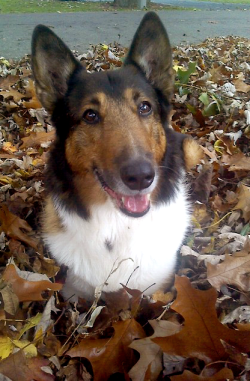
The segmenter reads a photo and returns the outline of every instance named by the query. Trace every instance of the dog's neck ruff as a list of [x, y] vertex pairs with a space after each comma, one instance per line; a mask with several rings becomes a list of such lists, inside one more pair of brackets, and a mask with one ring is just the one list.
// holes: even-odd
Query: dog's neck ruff
[[[79, 296], [89, 299], [93, 299], [95, 288], [105, 283], [112, 269], [121, 263], [117, 270], [112, 274], [104, 286], [103, 291], [108, 292], [116, 291], [129, 280], [128, 287], [144, 291], [149, 287], [147, 294], [151, 294], [164, 286], [173, 273], [176, 262], [176, 253], [180, 246], [189, 224], [190, 217], [189, 208], [186, 196], [186, 190], [184, 185], [180, 185], [175, 197], [167, 202], [163, 202], [158, 205], [153, 205], [145, 216], [138, 218], [128, 217], [119, 210], [109, 198], [103, 205], [96, 205], [91, 208], [90, 218], [86, 221], [74, 212], [69, 212], [54, 200], [55, 208], [61, 221], [61, 228], [55, 233], [47, 232], [44, 237], [46, 243], [52, 254], [59, 263], [68, 266], [68, 272], [67, 283], [64, 288], [64, 296], [68, 298], [74, 295], [74, 300]], [[135, 267], [139, 268], [133, 273]]]

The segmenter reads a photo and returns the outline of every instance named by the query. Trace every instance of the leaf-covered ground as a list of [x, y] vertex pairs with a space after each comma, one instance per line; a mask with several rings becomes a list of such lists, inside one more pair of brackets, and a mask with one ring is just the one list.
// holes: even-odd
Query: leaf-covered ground
[[[54, 137], [54, 132], [47, 115], [36, 98], [30, 70], [30, 59], [26, 56], [19, 63], [0, 59], [0, 180], [1, 188], [0, 229], [1, 270], [0, 293], [0, 378], [13, 381], [92, 380], [130, 380], [134, 381], [153, 380], [250, 380], [250, 242], [250, 110], [250, 40], [230, 37], [206, 40], [202, 45], [178, 47], [174, 49], [174, 67], [176, 71], [176, 88], [173, 100], [172, 125], [175, 130], [188, 134], [199, 141], [204, 151], [204, 160], [189, 175], [191, 197], [194, 201], [193, 224], [180, 255], [179, 268], [174, 287], [166, 293], [156, 293], [151, 300], [142, 298], [140, 292], [126, 288], [111, 296], [107, 295], [104, 303], [97, 295], [92, 305], [82, 299], [76, 306], [62, 300], [59, 292], [66, 270], [58, 267], [45, 251], [41, 244], [39, 219], [44, 195], [43, 172], [50, 143]], [[121, 66], [126, 50], [115, 44], [109, 47], [104, 45], [93, 47], [84, 55], [76, 54], [90, 72]]]

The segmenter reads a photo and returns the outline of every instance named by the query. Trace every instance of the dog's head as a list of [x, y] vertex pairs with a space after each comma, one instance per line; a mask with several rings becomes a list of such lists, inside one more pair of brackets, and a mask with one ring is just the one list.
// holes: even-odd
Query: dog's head
[[[75, 189], [84, 206], [104, 202], [109, 196], [125, 214], [136, 217], [146, 214], [150, 207], [150, 201], [155, 201], [164, 178], [168, 177], [169, 184], [173, 183], [176, 175], [181, 169], [177, 167], [182, 165], [181, 153], [176, 151], [183, 146], [182, 142], [173, 150], [174, 139], [167, 126], [170, 101], [173, 90], [172, 52], [165, 28], [155, 13], [147, 13], [140, 24], [122, 68], [118, 70], [89, 74], [75, 58], [66, 45], [48, 28], [40, 25], [34, 31], [32, 43], [32, 64], [38, 97], [51, 116], [57, 132], [57, 142], [63, 149]], [[162, 164], [166, 157], [166, 151], [170, 161], [172, 151], [173, 162], [167, 163], [168, 173], [161, 166], [166, 167], [166, 163]], [[60, 172], [54, 162], [53, 170]]]

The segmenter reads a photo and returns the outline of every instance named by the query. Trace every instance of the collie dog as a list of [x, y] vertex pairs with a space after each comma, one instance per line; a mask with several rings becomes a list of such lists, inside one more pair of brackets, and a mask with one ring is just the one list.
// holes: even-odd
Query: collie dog
[[200, 148], [193, 140], [182, 134], [175, 132], [168, 126], [171, 96], [173, 91], [172, 53], [166, 30], [156, 14], [150, 11], [144, 17], [135, 35], [123, 66], [117, 70], [88, 73], [63, 42], [47, 27], [39, 24], [34, 30], [32, 42], [32, 66], [38, 98], [50, 115], [56, 131], [56, 139], [51, 149], [47, 166], [46, 181], [47, 196], [45, 202], [43, 225], [44, 241], [55, 260], [68, 267], [67, 277], [63, 292], [65, 298], [76, 300], [79, 296], [89, 299], [94, 297], [95, 288], [102, 285], [104, 293], [118, 290], [122, 284], [149, 294], [165, 287], [172, 277], [176, 266], [177, 252], [182, 242], [190, 222], [190, 214], [185, 175], [185, 171], [196, 163], [200, 154]]

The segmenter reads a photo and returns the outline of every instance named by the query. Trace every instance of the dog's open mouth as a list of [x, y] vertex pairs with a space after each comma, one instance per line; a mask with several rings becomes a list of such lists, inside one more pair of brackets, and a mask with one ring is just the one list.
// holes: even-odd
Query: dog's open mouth
[[113, 199], [120, 210], [127, 215], [134, 217], [141, 217], [149, 211], [150, 207], [150, 194], [142, 194], [144, 195], [139, 194], [134, 196], [130, 196], [117, 193], [109, 187], [97, 169], [95, 169], [94, 172], [102, 187], [109, 195]]

